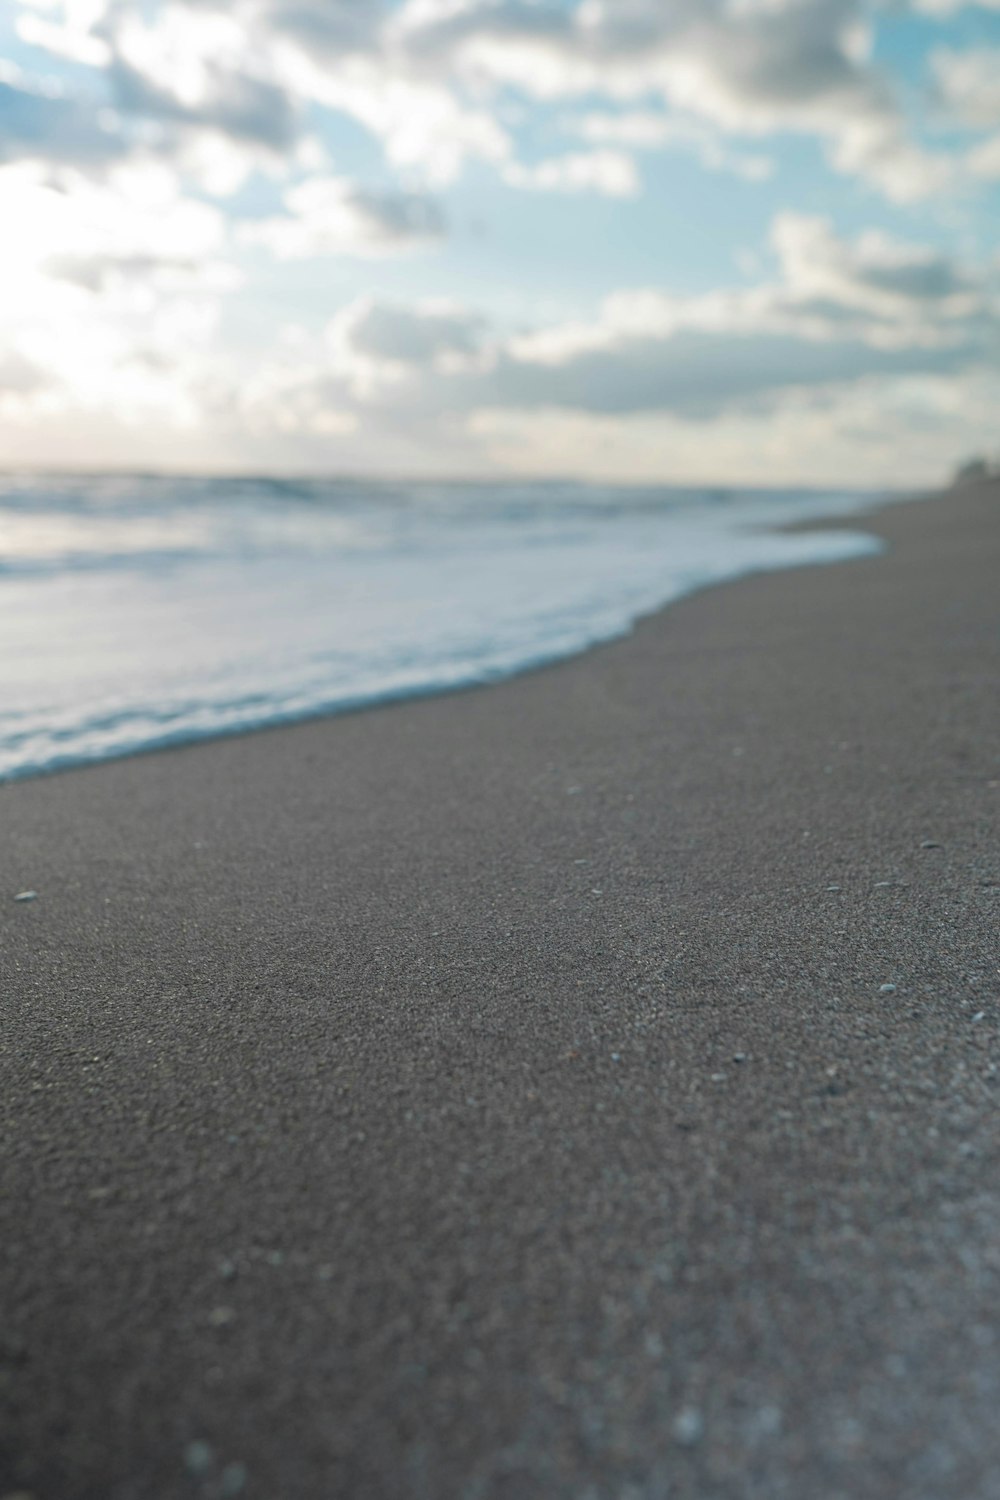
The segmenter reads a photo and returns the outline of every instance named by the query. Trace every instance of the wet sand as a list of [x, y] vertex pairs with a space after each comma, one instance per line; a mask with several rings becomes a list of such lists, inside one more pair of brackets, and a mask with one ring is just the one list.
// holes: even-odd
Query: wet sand
[[0, 991], [4, 1197], [0, 1214], [0, 1492], [53, 1500], [329, 1500], [993, 1500], [1000, 1491], [1000, 1138], [998, 605], [1000, 486], [986, 486], [887, 511], [866, 524], [891, 542], [887, 556], [749, 579], [682, 600], [615, 645], [499, 686], [142, 757], [0, 788]]

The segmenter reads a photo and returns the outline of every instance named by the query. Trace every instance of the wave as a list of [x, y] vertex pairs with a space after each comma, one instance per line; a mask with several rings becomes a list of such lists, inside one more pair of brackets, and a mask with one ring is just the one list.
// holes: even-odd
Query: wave
[[128, 480], [21, 484], [11, 504], [0, 486], [0, 630], [0, 778], [33, 774], [143, 750], [488, 682], [561, 659], [629, 631], [638, 619], [687, 592], [749, 572], [870, 555], [882, 544], [858, 530], [778, 532], [791, 522], [857, 517], [878, 497], [840, 492], [625, 490], [564, 484], [392, 485], [271, 480]]

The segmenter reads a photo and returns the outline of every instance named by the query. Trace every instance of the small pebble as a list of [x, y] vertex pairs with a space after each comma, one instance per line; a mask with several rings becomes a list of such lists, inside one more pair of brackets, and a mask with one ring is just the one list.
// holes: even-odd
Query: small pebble
[[13, 900], [17, 902], [30, 902], [37, 899], [38, 893], [33, 890], [24, 890], [14, 895]]
[[760, 1437], [771, 1437], [776, 1436], [780, 1433], [783, 1423], [783, 1415], [780, 1407], [773, 1405], [768, 1405], [760, 1408], [753, 1421], [753, 1429]]
[[195, 1440], [187, 1445], [184, 1456], [185, 1466], [192, 1475], [201, 1476], [207, 1473], [212, 1464], [212, 1450], [208, 1443], [203, 1440]]
[[932, 840], [926, 840], [922, 842], [920, 847], [925, 850], [935, 849], [939, 849], [943, 847], [939, 842]]
[[826, 887], [827, 892], [834, 893], [840, 892], [842, 886], [835, 884], [831, 884]]
[[742, 1064], [747, 1060], [747, 1054], [744, 1052], [735, 1052], [732, 1056], [733, 1063]]
[[245, 1486], [248, 1472], [242, 1463], [231, 1463], [226, 1466], [222, 1473], [220, 1483], [220, 1493], [224, 1500], [237, 1496], [242, 1492]]
[[683, 1446], [689, 1447], [695, 1445], [701, 1440], [704, 1429], [704, 1423], [700, 1412], [691, 1407], [682, 1410], [675, 1419], [673, 1425], [673, 1431], [676, 1441]]
[[895, 993], [897, 988], [896, 984], [890, 983], [884, 983], [879, 988], [879, 993], [886, 994]]
[[722, 1072], [718, 1072], [711, 1075], [711, 1081], [719, 1083], [726, 1081], [727, 1077], [726, 1073]]
[[981, 1021], [985, 1018], [985, 1012], [981, 1010], [973, 1015], [972, 1019], [973, 1023]]
[[225, 1280], [232, 1280], [236, 1278], [237, 1274], [237, 1268], [235, 1264], [232, 1260], [226, 1259], [219, 1264], [219, 1275]]

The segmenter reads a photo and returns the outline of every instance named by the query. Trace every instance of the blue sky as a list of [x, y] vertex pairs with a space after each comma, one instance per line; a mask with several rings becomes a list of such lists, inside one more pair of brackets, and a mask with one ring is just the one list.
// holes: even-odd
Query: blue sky
[[968, 454], [999, 447], [1000, 0], [398, 0], [11, 0], [0, 24], [0, 464], [446, 475], [541, 473], [645, 481], [932, 483]]

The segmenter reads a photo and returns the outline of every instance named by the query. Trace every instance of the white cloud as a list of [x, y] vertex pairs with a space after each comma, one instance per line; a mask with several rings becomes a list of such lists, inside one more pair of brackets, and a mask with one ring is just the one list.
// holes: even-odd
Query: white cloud
[[217, 387], [215, 394], [215, 411], [228, 428], [256, 434], [258, 441], [262, 435], [276, 434], [292, 436], [307, 434], [322, 439], [343, 438], [359, 428], [359, 418], [351, 408], [349, 393], [338, 381], [325, 378], [317, 371], [315, 379], [303, 380], [301, 352], [281, 351], [265, 364], [254, 369], [245, 380]]
[[91, 100], [77, 99], [51, 84], [46, 87], [34, 86], [14, 69], [8, 67], [0, 75], [0, 164], [24, 160], [51, 161], [101, 169], [128, 154], [129, 145], [123, 137], [119, 120], [109, 109], [102, 109]]
[[18, 410], [25, 420], [33, 410], [155, 412], [169, 420], [193, 420], [197, 407], [188, 381], [212, 349], [218, 324], [219, 298], [236, 284], [236, 273], [226, 259], [226, 225], [217, 208], [179, 195], [172, 172], [122, 164], [100, 183], [64, 166], [57, 171], [28, 162], [0, 170], [0, 217], [6, 229], [0, 240], [0, 343], [8, 353], [40, 373]]
[[[679, 299], [654, 289], [620, 291], [605, 299], [597, 316], [582, 322], [551, 326], [511, 339], [507, 350], [520, 371], [524, 389], [551, 403], [561, 380], [570, 405], [637, 404], [662, 398], [666, 405], [724, 406], [741, 392], [851, 378], [879, 369], [935, 368], [978, 348], [999, 321], [997, 276], [964, 269], [944, 256], [870, 232], [851, 242], [837, 238], [827, 220], [784, 213], [774, 223], [771, 240], [779, 263], [780, 279], [743, 289]], [[551, 372], [527, 378], [528, 367]]]
[[[579, 473], [594, 479], [683, 479], [745, 483], [750, 472], [763, 482], [809, 478], [819, 467], [842, 482], [922, 482], [993, 438], [1000, 383], [993, 346], [995, 273], [933, 262], [923, 253], [870, 234], [846, 243], [816, 220], [784, 218], [773, 231], [781, 276], [771, 283], [695, 298], [671, 298], [654, 289], [618, 292], [587, 325], [539, 328], [532, 337], [508, 337], [470, 308], [439, 300], [405, 304], [362, 297], [344, 307], [322, 336], [290, 333], [272, 355], [249, 370], [210, 360], [211, 327], [188, 301], [178, 299], [141, 344], [115, 329], [63, 319], [87, 369], [64, 360], [61, 370], [37, 346], [13, 372], [24, 388], [1, 398], [18, 431], [32, 402], [40, 432], [60, 395], [49, 382], [96, 381], [97, 398], [89, 409], [126, 423], [155, 412], [161, 424], [186, 425], [194, 446], [206, 420], [232, 458], [367, 467], [467, 472], [487, 465], [522, 473]], [[896, 343], [880, 339], [886, 326], [897, 329]], [[88, 407], [79, 393], [70, 413]], [[119, 451], [130, 451], [118, 426]]]
[[947, 477], [969, 453], [995, 451], [1000, 379], [995, 370], [974, 369], [962, 374], [860, 379], [849, 386], [784, 392], [762, 409], [735, 409], [710, 424], [669, 413], [602, 415], [554, 409], [476, 411], [469, 426], [494, 466], [517, 475], [576, 475], [591, 482], [648, 482], [666, 478], [675, 483], [746, 486], [748, 475], [763, 484], [815, 484], [819, 474], [832, 483], [923, 489]]
[[938, 50], [931, 58], [931, 67], [940, 101], [953, 117], [964, 125], [974, 129], [991, 129], [1000, 126], [1000, 48], [981, 48], [962, 52], [945, 49]]
[[21, 397], [45, 387], [48, 383], [48, 377], [40, 368], [18, 351], [10, 350], [0, 354], [0, 398], [13, 396]]
[[[944, 19], [962, 8], [946, 0], [599, 0], [411, 0], [400, 7], [371, 0], [19, 0], [21, 36], [93, 70], [71, 88], [0, 70], [0, 327], [4, 413], [138, 420], [143, 412], [194, 430], [255, 428], [336, 442], [399, 433], [401, 446], [463, 443], [474, 458], [486, 431], [531, 434], [515, 462], [594, 452], [604, 441], [624, 467], [628, 434], [638, 441], [648, 472], [668, 432], [694, 452], [693, 431], [726, 430], [745, 461], [752, 432], [775, 469], [795, 429], [819, 441], [834, 412], [871, 446], [857, 391], [901, 431], [921, 404], [961, 428], [950, 393], [989, 390], [998, 317], [996, 275], [880, 233], [845, 239], [815, 216], [780, 215], [758, 283], [681, 298], [656, 287], [619, 290], [579, 319], [537, 318], [516, 334], [455, 303], [360, 296], [296, 349], [257, 346], [252, 376], [219, 337], [221, 310], [237, 279], [233, 253], [258, 245], [280, 261], [319, 256], [379, 257], [435, 244], [446, 229], [435, 191], [478, 162], [521, 190], [633, 197], [643, 188], [634, 153], [685, 150], [706, 169], [764, 178], [770, 141], [792, 131], [818, 141], [830, 165], [903, 204], [1000, 175], [998, 51], [941, 51], [932, 61], [939, 103], [965, 133], [957, 149], [929, 151], [912, 136], [872, 38], [871, 15], [916, 8]], [[373, 189], [355, 181], [308, 134], [325, 109], [349, 116], [375, 138], [399, 185]], [[224, 198], [257, 173], [270, 174], [282, 211], [230, 221], [200, 195]], [[247, 299], [240, 331], [259, 339], [268, 304]], [[392, 269], [394, 291], [417, 280], [409, 266]], [[268, 267], [293, 297], [296, 273]]]
[[[400, 9], [354, 0], [233, 0], [228, 4], [173, 0], [147, 20], [135, 6], [117, 6], [101, 17], [102, 0], [94, 0], [96, 24], [86, 27], [86, 0], [77, 0], [62, 29], [71, 31], [78, 51], [90, 39], [109, 49], [108, 75], [121, 111], [175, 129], [208, 129], [275, 151], [289, 150], [300, 132], [302, 105], [311, 100], [352, 116], [381, 140], [389, 162], [439, 185], [453, 180], [469, 160], [513, 164], [514, 144], [497, 116], [499, 90], [515, 90], [527, 99], [582, 99], [645, 108], [655, 98], [714, 132], [760, 139], [786, 130], [810, 134], [824, 142], [834, 169], [863, 177], [892, 198], [907, 202], [948, 187], [947, 157], [926, 152], [910, 139], [889, 81], [871, 58], [871, 29], [861, 0], [611, 0], [581, 0], [574, 7], [517, 0], [409, 0]], [[698, 140], [688, 138], [706, 166], [762, 176], [762, 157], [735, 158], [707, 136]], [[592, 178], [597, 182], [626, 181], [621, 165]], [[573, 183], [572, 171], [550, 169], [555, 184]], [[533, 168], [508, 168], [529, 182]]]
[[[821, 301], [893, 326], [897, 339], [921, 341], [931, 329], [947, 334], [953, 322], [985, 316], [991, 301], [983, 277], [972, 274], [938, 251], [897, 242], [881, 232], [868, 232], [851, 243], [836, 237], [828, 220], [786, 212], [776, 220], [772, 237], [790, 294], [801, 303]], [[881, 336], [884, 330], [877, 326], [871, 330], [871, 337]]]
[[[257, 0], [255, 8], [276, 35], [292, 38], [305, 50], [333, 59], [362, 55], [378, 49], [380, 33], [389, 13], [389, 0], [293, 0]], [[214, 9], [225, 13], [232, 12], [234, 0], [214, 0]], [[213, 0], [181, 0], [198, 10], [204, 4], [212, 4]]]
[[0, 240], [0, 261], [6, 272], [4, 281], [15, 297], [14, 272], [28, 273], [53, 256], [108, 259], [183, 262], [211, 274], [217, 257], [225, 250], [226, 222], [217, 207], [181, 196], [173, 174], [165, 168], [119, 165], [104, 182], [94, 182], [84, 174], [64, 168], [59, 174], [28, 162], [0, 170], [0, 212], [5, 228]]
[[595, 145], [624, 147], [645, 151], [680, 149], [692, 153], [706, 170], [732, 173], [749, 181], [764, 181], [773, 171], [773, 162], [763, 155], [738, 153], [730, 149], [719, 131], [689, 116], [671, 115], [645, 110], [627, 110], [617, 113], [594, 112], [566, 122], [566, 130]]
[[[108, 10], [108, 0], [63, 0], [62, 7], [48, 0], [21, 0], [21, 4], [30, 6], [26, 13], [19, 14], [16, 20], [16, 32], [23, 41], [83, 65], [101, 67], [107, 65], [112, 55], [110, 47], [98, 32]], [[62, 12], [58, 20], [47, 19], [47, 14], [53, 10]]]
[[592, 151], [572, 153], [546, 159], [529, 166], [513, 162], [504, 167], [504, 178], [511, 186], [532, 191], [571, 194], [593, 192], [606, 196], [624, 198], [637, 196], [642, 185], [633, 158], [625, 152], [606, 148]]
[[195, 105], [151, 85], [118, 59], [106, 69], [112, 103], [91, 89], [74, 92], [54, 80], [32, 81], [12, 65], [0, 63], [0, 162], [47, 161], [59, 165], [71, 165], [96, 177], [106, 176], [109, 167], [121, 162], [170, 164], [215, 196], [226, 196], [241, 186], [253, 170], [272, 174], [309, 163], [312, 145], [297, 129], [297, 112], [281, 91], [249, 85], [245, 79], [222, 78], [214, 96]]
[[989, 10], [1000, 10], [1000, 0], [913, 0], [914, 10], [944, 21], [964, 10], [974, 9]]
[[364, 298], [349, 306], [333, 323], [330, 335], [336, 345], [347, 347], [351, 352], [381, 363], [440, 367], [456, 357], [464, 364], [481, 350], [484, 326], [483, 318], [455, 304], [431, 301], [412, 308], [397, 304], [387, 304]]
[[669, 7], [657, 0], [586, 0], [573, 11], [535, 6], [523, 0], [462, 0], [462, 4], [412, 0], [402, 10], [397, 34], [404, 55], [415, 65], [475, 85], [513, 86], [539, 98], [603, 97], [615, 101], [640, 101], [658, 94], [665, 102], [726, 131], [760, 137], [787, 130], [814, 134], [827, 143], [835, 169], [864, 176], [892, 198], [906, 201], [938, 191], [947, 182], [943, 161], [911, 143], [887, 79], [870, 60], [870, 34], [860, 0], [784, 0], [734, 7], [719, 0], [676, 0]]
[[365, 56], [347, 58], [331, 68], [324, 59], [311, 56], [286, 43], [279, 49], [281, 73], [293, 91], [356, 120], [381, 141], [388, 161], [397, 168], [419, 172], [427, 183], [441, 187], [454, 181], [469, 161], [504, 162], [512, 155], [512, 140], [488, 108], [466, 104], [444, 83], [411, 77], [395, 68], [390, 60]]
[[561, 425], [631, 421], [647, 413], [708, 427], [809, 401], [842, 402], [849, 391], [866, 383], [876, 389], [909, 381], [952, 382], [978, 366], [996, 365], [993, 346], [998, 325], [996, 271], [969, 269], [875, 233], [844, 242], [821, 220], [785, 215], [774, 226], [773, 239], [780, 275], [772, 282], [690, 298], [671, 297], [656, 289], [619, 290], [586, 322], [537, 328], [531, 333], [505, 337], [468, 309], [449, 304], [399, 305], [365, 298], [348, 306], [330, 326], [326, 361], [321, 355], [302, 367], [303, 386], [320, 388], [335, 405], [351, 398], [368, 424], [434, 427], [461, 419], [478, 431], [505, 412], [530, 425], [532, 413], [562, 413]]
[[1000, 180], [1000, 133], [970, 149], [965, 158], [966, 169], [974, 176], [986, 180]]
[[431, 183], [452, 181], [468, 159], [504, 160], [511, 144], [490, 111], [462, 100], [446, 80], [424, 77], [394, 58], [379, 37], [383, 7], [358, 0], [303, 0], [292, 7], [281, 0], [234, 0], [228, 4], [199, 0], [168, 0], [149, 13], [130, 4], [114, 6], [96, 29], [108, 51], [107, 76], [116, 108], [129, 117], [156, 122], [172, 132], [213, 131], [239, 143], [287, 155], [301, 136], [303, 108], [312, 101], [351, 116], [382, 140], [388, 161], [399, 168], [419, 169]]
[[342, 177], [312, 177], [285, 192], [286, 213], [245, 226], [241, 236], [246, 242], [266, 245], [279, 259], [295, 259], [333, 254], [369, 256], [404, 252], [440, 238], [444, 232], [443, 215], [436, 202], [422, 194], [368, 191]]
[[930, 57], [930, 69], [937, 103], [949, 121], [971, 132], [994, 132], [968, 145], [961, 157], [961, 170], [972, 180], [1000, 180], [1000, 48], [981, 47], [960, 51], [944, 48], [936, 50]]
[[166, 6], [151, 25], [135, 10], [123, 10], [113, 27], [113, 54], [109, 72], [114, 103], [123, 113], [183, 126], [206, 128], [283, 153], [293, 145], [299, 132], [298, 106], [291, 94], [261, 68], [249, 46], [249, 37], [238, 17], [209, 12], [195, 15]]
[[331, 372], [341, 379], [352, 395], [363, 402], [393, 396], [393, 388], [431, 376], [467, 378], [492, 366], [494, 353], [487, 339], [487, 323], [481, 316], [454, 303], [432, 300], [409, 306], [363, 297], [346, 306], [325, 331]]
[[638, 150], [657, 149], [689, 138], [692, 122], [650, 111], [631, 110], [615, 114], [603, 113], [592, 113], [568, 122], [566, 128], [586, 140], [599, 145], [611, 144]]

